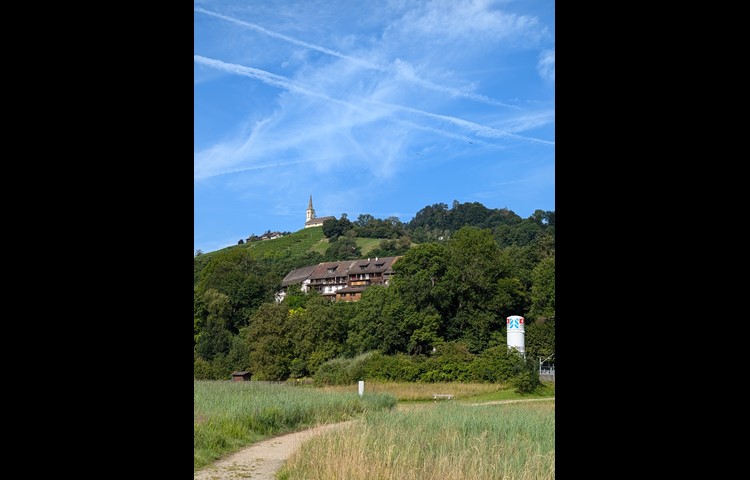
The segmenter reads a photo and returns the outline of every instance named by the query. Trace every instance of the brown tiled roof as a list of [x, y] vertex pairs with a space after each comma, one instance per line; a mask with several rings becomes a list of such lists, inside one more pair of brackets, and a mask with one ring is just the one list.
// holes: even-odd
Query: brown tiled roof
[[[312, 272], [308, 278], [313, 279], [337, 277], [347, 277], [348, 271], [353, 261], [328, 262], [319, 263]], [[328, 272], [328, 268], [336, 267], [335, 272]]]
[[285, 287], [289, 285], [297, 283], [301, 283], [308, 278], [317, 266], [316, 265], [312, 265], [293, 270], [286, 275], [282, 281], [281, 286]]
[[369, 273], [384, 272], [393, 273], [391, 266], [399, 257], [381, 257], [377, 258], [373, 257], [369, 259], [358, 260], [350, 267], [349, 274], [364, 273]]

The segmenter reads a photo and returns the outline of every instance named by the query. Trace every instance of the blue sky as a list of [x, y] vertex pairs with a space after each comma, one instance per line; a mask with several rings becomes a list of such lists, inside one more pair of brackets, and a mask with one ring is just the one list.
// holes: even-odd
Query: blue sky
[[407, 223], [423, 207], [437, 203], [479, 202], [489, 208], [508, 208], [525, 219], [537, 209], [555, 210], [555, 9], [554, 0], [296, 0], [194, 1], [194, 248], [206, 252], [236, 244], [239, 239], [268, 231], [296, 231], [302, 228], [310, 193], [318, 216], [347, 214], [350, 221], [365, 213], [381, 218], [395, 216]]

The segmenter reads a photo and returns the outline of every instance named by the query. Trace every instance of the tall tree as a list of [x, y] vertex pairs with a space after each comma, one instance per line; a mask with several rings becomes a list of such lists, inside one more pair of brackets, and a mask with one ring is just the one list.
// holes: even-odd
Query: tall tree
[[551, 256], [541, 260], [532, 271], [531, 306], [529, 316], [533, 318], [553, 318], [555, 315], [555, 257]]
[[349, 335], [348, 341], [354, 348], [356, 353], [361, 353], [371, 350], [378, 350], [385, 354], [389, 354], [406, 351], [410, 334], [406, 330], [403, 320], [404, 312], [404, 306], [394, 291], [388, 287], [376, 285], [370, 287], [363, 292], [361, 300], [357, 304], [357, 314], [352, 320], [352, 329]]
[[250, 314], [262, 303], [272, 301], [281, 278], [276, 274], [271, 273], [268, 268], [253, 259], [248, 249], [240, 249], [236, 248], [216, 253], [202, 270], [199, 282], [195, 290], [197, 295], [201, 295], [208, 290], [213, 289], [228, 296], [232, 310], [227, 315], [227, 328], [233, 333], [237, 333], [240, 327], [246, 325]]
[[220, 354], [226, 354], [229, 350], [231, 343], [231, 333], [226, 329], [227, 318], [231, 310], [231, 308], [228, 296], [221, 293], [214, 289], [210, 289], [203, 294], [203, 304], [207, 315], [205, 324], [201, 330], [196, 336], [195, 341], [195, 347], [196, 353], [206, 360], [210, 361]]
[[250, 326], [242, 331], [249, 346], [249, 360], [250, 368], [254, 378], [260, 380], [283, 380], [289, 377], [291, 363], [294, 357], [293, 341], [288, 337], [288, 311], [286, 305], [270, 303], [263, 303], [252, 316]]

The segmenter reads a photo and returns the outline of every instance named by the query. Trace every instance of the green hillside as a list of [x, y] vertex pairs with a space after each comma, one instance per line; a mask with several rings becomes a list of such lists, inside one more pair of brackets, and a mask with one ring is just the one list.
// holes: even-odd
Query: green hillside
[[378, 247], [382, 239], [370, 238], [356, 238], [355, 240], [358, 246], [361, 250], [363, 256], [367, 256], [370, 251]]
[[[225, 255], [235, 250], [247, 251], [254, 260], [265, 261], [285, 260], [291, 264], [297, 265], [297, 259], [308, 258], [312, 254], [324, 255], [329, 245], [329, 240], [324, 237], [322, 227], [313, 227], [304, 229], [277, 239], [254, 242], [231, 246], [211, 252], [205, 253], [194, 257], [194, 280], [197, 280], [200, 273], [210, 260], [218, 256]], [[361, 250], [363, 258], [367, 256], [369, 252], [378, 247], [382, 239], [372, 238], [355, 238], [356, 244]], [[314, 264], [320, 262], [314, 261], [308, 264]], [[305, 265], [299, 265], [293, 268], [298, 268]]]
[[300, 230], [296, 232], [277, 239], [253, 242], [237, 246], [246, 248], [250, 251], [252, 256], [259, 260], [265, 258], [274, 258], [297, 257], [302, 256], [310, 252], [316, 251], [322, 254], [327, 246], [327, 239], [324, 238], [322, 227], [313, 227]]

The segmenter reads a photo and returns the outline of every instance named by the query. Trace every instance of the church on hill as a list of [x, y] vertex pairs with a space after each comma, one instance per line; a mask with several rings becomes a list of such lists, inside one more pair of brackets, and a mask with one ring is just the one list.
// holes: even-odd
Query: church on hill
[[306, 220], [303, 228], [317, 227], [315, 226], [322, 226], [324, 221], [331, 219], [336, 220], [335, 216], [316, 217], [314, 207], [313, 209], [312, 195], [310, 195], [308, 207], [306, 211]]

